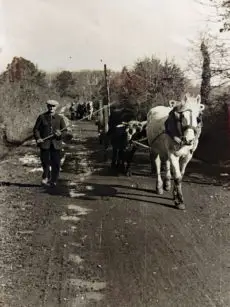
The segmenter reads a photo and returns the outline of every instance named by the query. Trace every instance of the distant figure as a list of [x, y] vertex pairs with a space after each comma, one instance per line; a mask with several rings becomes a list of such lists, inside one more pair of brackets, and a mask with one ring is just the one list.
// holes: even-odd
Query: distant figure
[[77, 117], [78, 119], [82, 119], [86, 114], [86, 104], [82, 102], [81, 101], [78, 105], [77, 112]]
[[94, 110], [93, 106], [93, 102], [92, 101], [88, 101], [86, 104], [86, 111], [88, 116], [88, 120], [92, 120], [93, 110]]
[[76, 107], [74, 102], [72, 102], [69, 111], [70, 109], [70, 116], [71, 120], [74, 120], [76, 117]]
[[[43, 169], [42, 180], [42, 184], [54, 187], [56, 186], [59, 175], [60, 170], [60, 166], [62, 143], [62, 135], [67, 132], [67, 127], [64, 118], [60, 115], [55, 113], [57, 108], [58, 102], [54, 100], [47, 100], [47, 107], [48, 111], [38, 116], [33, 131], [35, 140], [37, 144], [40, 148], [40, 156], [41, 162]], [[47, 136], [52, 136], [50, 139], [44, 140]], [[51, 174], [50, 171], [50, 165], [51, 167]]]

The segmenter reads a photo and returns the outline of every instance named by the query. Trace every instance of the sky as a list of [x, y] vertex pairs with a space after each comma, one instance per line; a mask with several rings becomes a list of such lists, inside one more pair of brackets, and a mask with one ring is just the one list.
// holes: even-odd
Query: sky
[[125, 65], [130, 68], [137, 59], [154, 55], [163, 60], [167, 57], [184, 67], [188, 56], [189, 39], [196, 37], [198, 32], [204, 28], [206, 24], [204, 10], [192, 0], [59, 0], [0, 0], [0, 72], [4, 70], [14, 56], [21, 56], [37, 64], [39, 68], [48, 71], [92, 69], [103, 69], [103, 63], [107, 64], [108, 68], [119, 71]]

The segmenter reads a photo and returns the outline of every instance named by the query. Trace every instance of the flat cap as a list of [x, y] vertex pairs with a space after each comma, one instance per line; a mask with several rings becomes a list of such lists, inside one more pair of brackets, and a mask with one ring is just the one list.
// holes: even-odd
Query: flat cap
[[45, 103], [48, 105], [56, 106], [59, 105], [59, 102], [55, 100], [49, 100]]

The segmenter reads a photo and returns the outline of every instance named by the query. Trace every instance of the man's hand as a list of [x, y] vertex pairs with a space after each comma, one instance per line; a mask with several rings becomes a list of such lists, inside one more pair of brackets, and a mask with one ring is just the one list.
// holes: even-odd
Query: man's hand
[[183, 144], [183, 140], [180, 138], [176, 136], [175, 135], [174, 140], [178, 145], [182, 145]]
[[39, 138], [37, 141], [37, 144], [43, 143], [43, 139]]
[[62, 133], [61, 132], [60, 130], [56, 130], [54, 134], [56, 135], [54, 136], [60, 137]]

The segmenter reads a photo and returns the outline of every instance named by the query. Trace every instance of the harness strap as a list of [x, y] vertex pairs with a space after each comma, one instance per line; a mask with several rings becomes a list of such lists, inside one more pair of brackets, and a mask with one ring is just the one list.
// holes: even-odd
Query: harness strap
[[150, 145], [151, 147], [153, 144], [161, 135], [166, 133], [165, 129], [164, 131], [163, 131], [153, 139]]
[[175, 139], [175, 138], [181, 140], [182, 132], [183, 131], [179, 131], [176, 118], [175, 117], [174, 110], [172, 110], [169, 114], [169, 115], [165, 122], [165, 132], [171, 139], [177, 143], [178, 143]]

